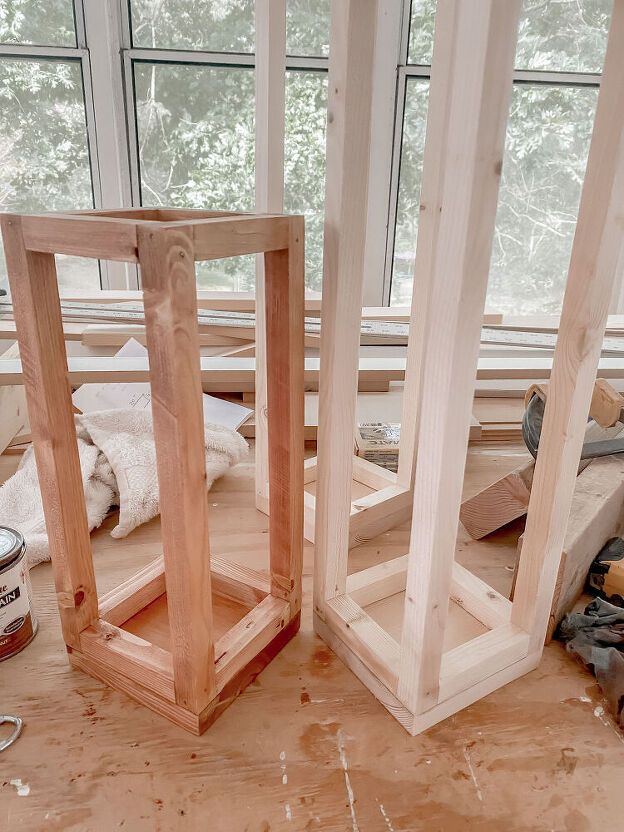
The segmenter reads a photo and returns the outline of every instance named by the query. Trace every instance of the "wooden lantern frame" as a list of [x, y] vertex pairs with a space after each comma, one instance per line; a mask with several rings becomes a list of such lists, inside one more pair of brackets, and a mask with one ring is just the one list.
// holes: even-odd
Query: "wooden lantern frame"
[[[39, 215], [2, 215], [2, 228], [28, 404], [63, 635], [72, 665], [120, 690], [189, 731], [200, 734], [298, 631], [300, 618], [303, 533], [303, 402], [304, 230], [302, 217], [159, 209], [132, 209]], [[54, 257], [55, 253], [139, 263], [142, 278], [159, 484], [163, 556], [98, 600], [76, 441]], [[196, 291], [195, 261], [264, 252], [268, 419], [270, 576], [210, 555]], [[165, 593], [171, 650], [165, 649], [124, 629], [124, 624]], [[236, 602], [248, 611], [228, 632], [215, 639], [212, 608], [223, 599]]]
[[[362, 52], [367, 50], [367, 23], [373, 19], [375, 0], [346, 0], [332, 4], [332, 40], [329, 87], [328, 162], [322, 324], [315, 544], [315, 630], [412, 735], [419, 733], [537, 666], [543, 647], [614, 280], [624, 247], [624, 0], [615, 1], [543, 425], [513, 603], [455, 561], [456, 540], [483, 313], [496, 214], [520, 8], [520, 0], [438, 0], [422, 183], [414, 292], [408, 349], [399, 468], [395, 491], [381, 490], [367, 498], [388, 528], [395, 524], [392, 502], [411, 490], [412, 524], [409, 554], [349, 575], [348, 558], [353, 539], [352, 479], [360, 477], [361, 461], [354, 472], [352, 452], [362, 279], [362, 215], [361, 172], [369, 151], [370, 114], [361, 97], [371, 91]], [[444, 640], [452, 606], [459, 606], [486, 628], [482, 634], [445, 649]], [[366, 609], [368, 605], [394, 596], [402, 625], [399, 637], [392, 636]]]

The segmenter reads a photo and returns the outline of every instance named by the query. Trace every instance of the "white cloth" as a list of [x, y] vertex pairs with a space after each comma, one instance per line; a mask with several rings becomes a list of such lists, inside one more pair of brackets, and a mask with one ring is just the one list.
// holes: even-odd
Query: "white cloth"
[[[77, 439], [89, 530], [96, 528], [102, 523], [112, 506], [119, 505], [119, 523], [111, 532], [113, 538], [124, 538], [137, 526], [148, 521], [159, 514], [159, 499], [155, 445], [150, 411], [111, 410], [76, 416]], [[0, 524], [14, 528], [23, 534], [27, 546], [27, 559], [30, 566], [50, 559], [42, 503], [33, 450], [29, 449], [24, 456], [18, 471], [0, 487]], [[207, 487], [245, 457], [248, 447], [244, 439], [235, 431], [217, 424], [205, 424]]]

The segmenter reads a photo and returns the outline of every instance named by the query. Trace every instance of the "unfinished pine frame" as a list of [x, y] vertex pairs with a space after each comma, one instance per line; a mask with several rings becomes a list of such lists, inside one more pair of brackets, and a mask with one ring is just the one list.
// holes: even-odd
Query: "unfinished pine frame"
[[[537, 666], [540, 660], [551, 607], [593, 387], [618, 260], [624, 249], [624, 0], [615, 3], [545, 413], [513, 603], [455, 561], [456, 540], [473, 395], [510, 96], [520, 2], [516, 0], [438, 0], [420, 211], [414, 296], [397, 488], [414, 489], [409, 553], [400, 558], [348, 575], [352, 458], [345, 451], [353, 428], [352, 381], [357, 365], [353, 319], [344, 325], [346, 299], [339, 289], [346, 275], [329, 264], [324, 276], [316, 518], [315, 629], [411, 734], [417, 734]], [[340, 84], [329, 86], [344, 93], [344, 112], [336, 113], [327, 130], [340, 133], [348, 124], [354, 143], [366, 129], [367, 114]], [[350, 29], [349, 43], [357, 42], [359, 2], [334, 3], [332, 23]], [[390, 634], [373, 616], [369, 607], [385, 599], [396, 606], [398, 633]], [[467, 613], [485, 628], [475, 639], [452, 630], [451, 625]], [[328, 206], [339, 199], [340, 183], [328, 175]], [[330, 236], [341, 238], [337, 214], [328, 214]], [[356, 281], [347, 287], [356, 306]]]
[[[71, 664], [130, 696], [189, 731], [200, 734], [254, 678], [300, 627], [303, 502], [303, 217], [194, 212], [158, 209], [39, 215], [2, 215], [2, 229], [62, 628]], [[55, 252], [136, 263], [141, 267], [159, 484], [163, 556], [104, 597], [97, 596], [75, 432], [55, 266]], [[195, 261], [264, 252], [270, 502], [269, 531], [269, 576], [210, 555], [196, 292]], [[224, 620], [224, 609], [229, 626], [217, 630], [216, 620]], [[167, 632], [152, 639], [159, 627]]]

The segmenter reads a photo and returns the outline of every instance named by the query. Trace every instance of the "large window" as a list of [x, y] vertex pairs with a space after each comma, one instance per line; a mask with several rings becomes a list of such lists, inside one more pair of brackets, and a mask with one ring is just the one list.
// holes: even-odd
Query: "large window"
[[[611, 0], [524, 0], [516, 59], [516, 71], [506, 143], [487, 303], [488, 309], [515, 314], [556, 313], [561, 307], [592, 126], [612, 4]], [[399, 67], [399, 118], [400, 146], [398, 187], [391, 203], [396, 206], [396, 229], [390, 240], [390, 303], [408, 304], [411, 297], [419, 199], [418, 191], [426, 124], [426, 97], [433, 43], [435, 0], [413, 0], [404, 66]]]
[[[57, 0], [44, 4], [29, 0], [0, 1], [0, 163], [0, 211], [44, 211], [93, 207], [93, 194], [86, 118], [83, 68], [84, 50], [79, 50], [72, 0]], [[99, 286], [100, 279], [97, 261], [59, 256], [57, 263], [60, 284], [64, 286]], [[8, 284], [3, 253], [0, 257], [0, 287]]]
[[[255, 199], [255, 0], [46, 0], [0, 0], [0, 210], [39, 211], [133, 204], [253, 210]], [[561, 305], [613, 0], [524, 0], [488, 293], [488, 309], [514, 313], [557, 312]], [[371, 167], [377, 205], [368, 226], [365, 298], [368, 304], [409, 304], [412, 292], [420, 188], [437, 0], [397, 0], [384, 6], [384, 20], [393, 19], [393, 31], [374, 60], [375, 86], [389, 106], [374, 108], [374, 119], [382, 110], [386, 132], [380, 141], [377, 123]], [[306, 215], [306, 285], [320, 291], [322, 281], [325, 149], [330, 0], [286, 0], [286, 40], [285, 210]], [[57, 258], [60, 285], [78, 287], [137, 285], [136, 269], [74, 258]], [[198, 284], [204, 288], [246, 290], [254, 287], [255, 261], [253, 256], [198, 264]], [[0, 254], [0, 286], [6, 285], [6, 268]]]
[[[136, 191], [135, 197], [141, 204], [236, 210], [254, 210], [255, 159], [254, 0], [130, 0], [131, 49], [126, 52], [127, 73], [134, 93]], [[329, 37], [329, 1], [287, 0], [287, 53], [285, 152], [285, 210], [306, 214], [306, 285], [320, 289], [322, 270], [327, 56]], [[251, 256], [198, 264], [198, 284], [204, 288], [246, 290], [255, 286], [255, 260]]]

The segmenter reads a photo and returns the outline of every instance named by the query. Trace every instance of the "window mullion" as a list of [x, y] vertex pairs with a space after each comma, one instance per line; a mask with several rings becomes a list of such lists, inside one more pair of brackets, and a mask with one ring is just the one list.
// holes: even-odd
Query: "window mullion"
[[[119, 5], [115, 3], [103, 3], [99, 0], [83, 0], [84, 21], [89, 55], [91, 96], [87, 96], [88, 105], [87, 112], [92, 115], [94, 126], [88, 133], [94, 136], [96, 169], [93, 182], [99, 182], [99, 189], [96, 193], [96, 206], [106, 208], [124, 207], [132, 204], [128, 147], [121, 68], [119, 58], [121, 47], [121, 26]], [[124, 263], [102, 263], [102, 283], [108, 288], [123, 288], [136, 286], [136, 269]]]

